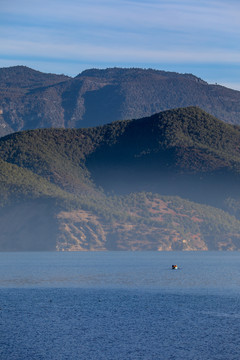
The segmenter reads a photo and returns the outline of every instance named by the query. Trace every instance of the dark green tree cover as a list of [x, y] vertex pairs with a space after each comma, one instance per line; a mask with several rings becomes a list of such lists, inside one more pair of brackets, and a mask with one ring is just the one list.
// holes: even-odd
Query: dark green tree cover
[[[107, 224], [124, 223], [137, 224], [156, 228], [167, 233], [177, 234], [183, 238], [201, 234], [210, 248], [215, 249], [219, 238], [223, 239], [232, 237], [239, 249], [238, 236], [240, 227], [240, 202], [239, 198], [240, 162], [240, 128], [226, 124], [195, 107], [163, 112], [150, 117], [137, 120], [119, 121], [95, 128], [81, 129], [40, 129], [16, 133], [0, 139], [0, 183], [1, 207], [12, 206], [23, 201], [41, 199], [54, 201], [56, 209], [83, 209], [97, 215]], [[163, 204], [167, 210], [162, 211]]]

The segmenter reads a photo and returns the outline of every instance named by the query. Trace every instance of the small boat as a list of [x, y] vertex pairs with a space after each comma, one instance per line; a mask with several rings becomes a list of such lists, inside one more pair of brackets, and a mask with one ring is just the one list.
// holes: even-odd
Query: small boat
[[178, 268], [178, 266], [176, 265], [172, 265], [172, 270], [177, 270]]

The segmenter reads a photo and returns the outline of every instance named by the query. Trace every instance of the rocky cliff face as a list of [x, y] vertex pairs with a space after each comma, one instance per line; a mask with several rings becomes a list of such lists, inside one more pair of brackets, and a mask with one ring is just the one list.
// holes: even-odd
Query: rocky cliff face
[[[177, 250], [181, 251], [214, 250], [238, 250], [240, 238], [238, 231], [233, 232], [223, 231], [215, 236], [209, 234], [206, 225], [208, 214], [204, 214], [197, 210], [190, 207], [187, 212], [184, 208], [179, 208], [176, 204], [174, 207], [171, 199], [161, 199], [157, 196], [150, 199], [146, 199], [149, 214], [147, 223], [143, 221], [139, 222], [129, 220], [109, 222], [100, 217], [95, 215], [90, 212], [81, 210], [68, 212], [60, 212], [57, 217], [59, 233], [58, 233], [56, 249], [59, 251], [81, 251], [92, 250], [97, 251], [118, 250], [125, 251], [129, 250], [134, 251], [168, 251]], [[183, 235], [180, 225], [184, 218], [184, 222], [189, 222], [189, 231]], [[131, 208], [128, 212], [140, 219], [140, 208]], [[209, 221], [214, 223], [214, 218], [210, 218]]]

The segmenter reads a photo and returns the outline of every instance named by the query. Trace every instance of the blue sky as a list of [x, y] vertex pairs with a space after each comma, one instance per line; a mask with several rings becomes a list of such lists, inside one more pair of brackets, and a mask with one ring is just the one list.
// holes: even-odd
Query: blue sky
[[1, 0], [0, 7], [0, 67], [5, 67], [17, 65], [25, 65], [44, 72], [61, 73], [73, 76], [88, 68], [103, 68], [117, 66], [151, 68], [184, 73], [192, 73], [211, 83], [217, 83], [240, 90], [240, 0], [179, 0], [151, 0], [147, 1], [139, 0], [7, 0]]

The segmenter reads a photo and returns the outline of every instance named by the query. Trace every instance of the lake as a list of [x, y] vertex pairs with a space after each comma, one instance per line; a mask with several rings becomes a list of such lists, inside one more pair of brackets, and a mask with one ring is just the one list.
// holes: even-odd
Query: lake
[[[240, 359], [240, 253], [236, 252], [81, 252], [63, 253], [52, 252], [30, 253], [0, 253], [0, 360], [36, 360], [60, 359], [102, 360], [159, 359], [210, 360], [221, 359], [225, 360]], [[171, 270], [171, 264], [178, 264], [179, 270]]]

